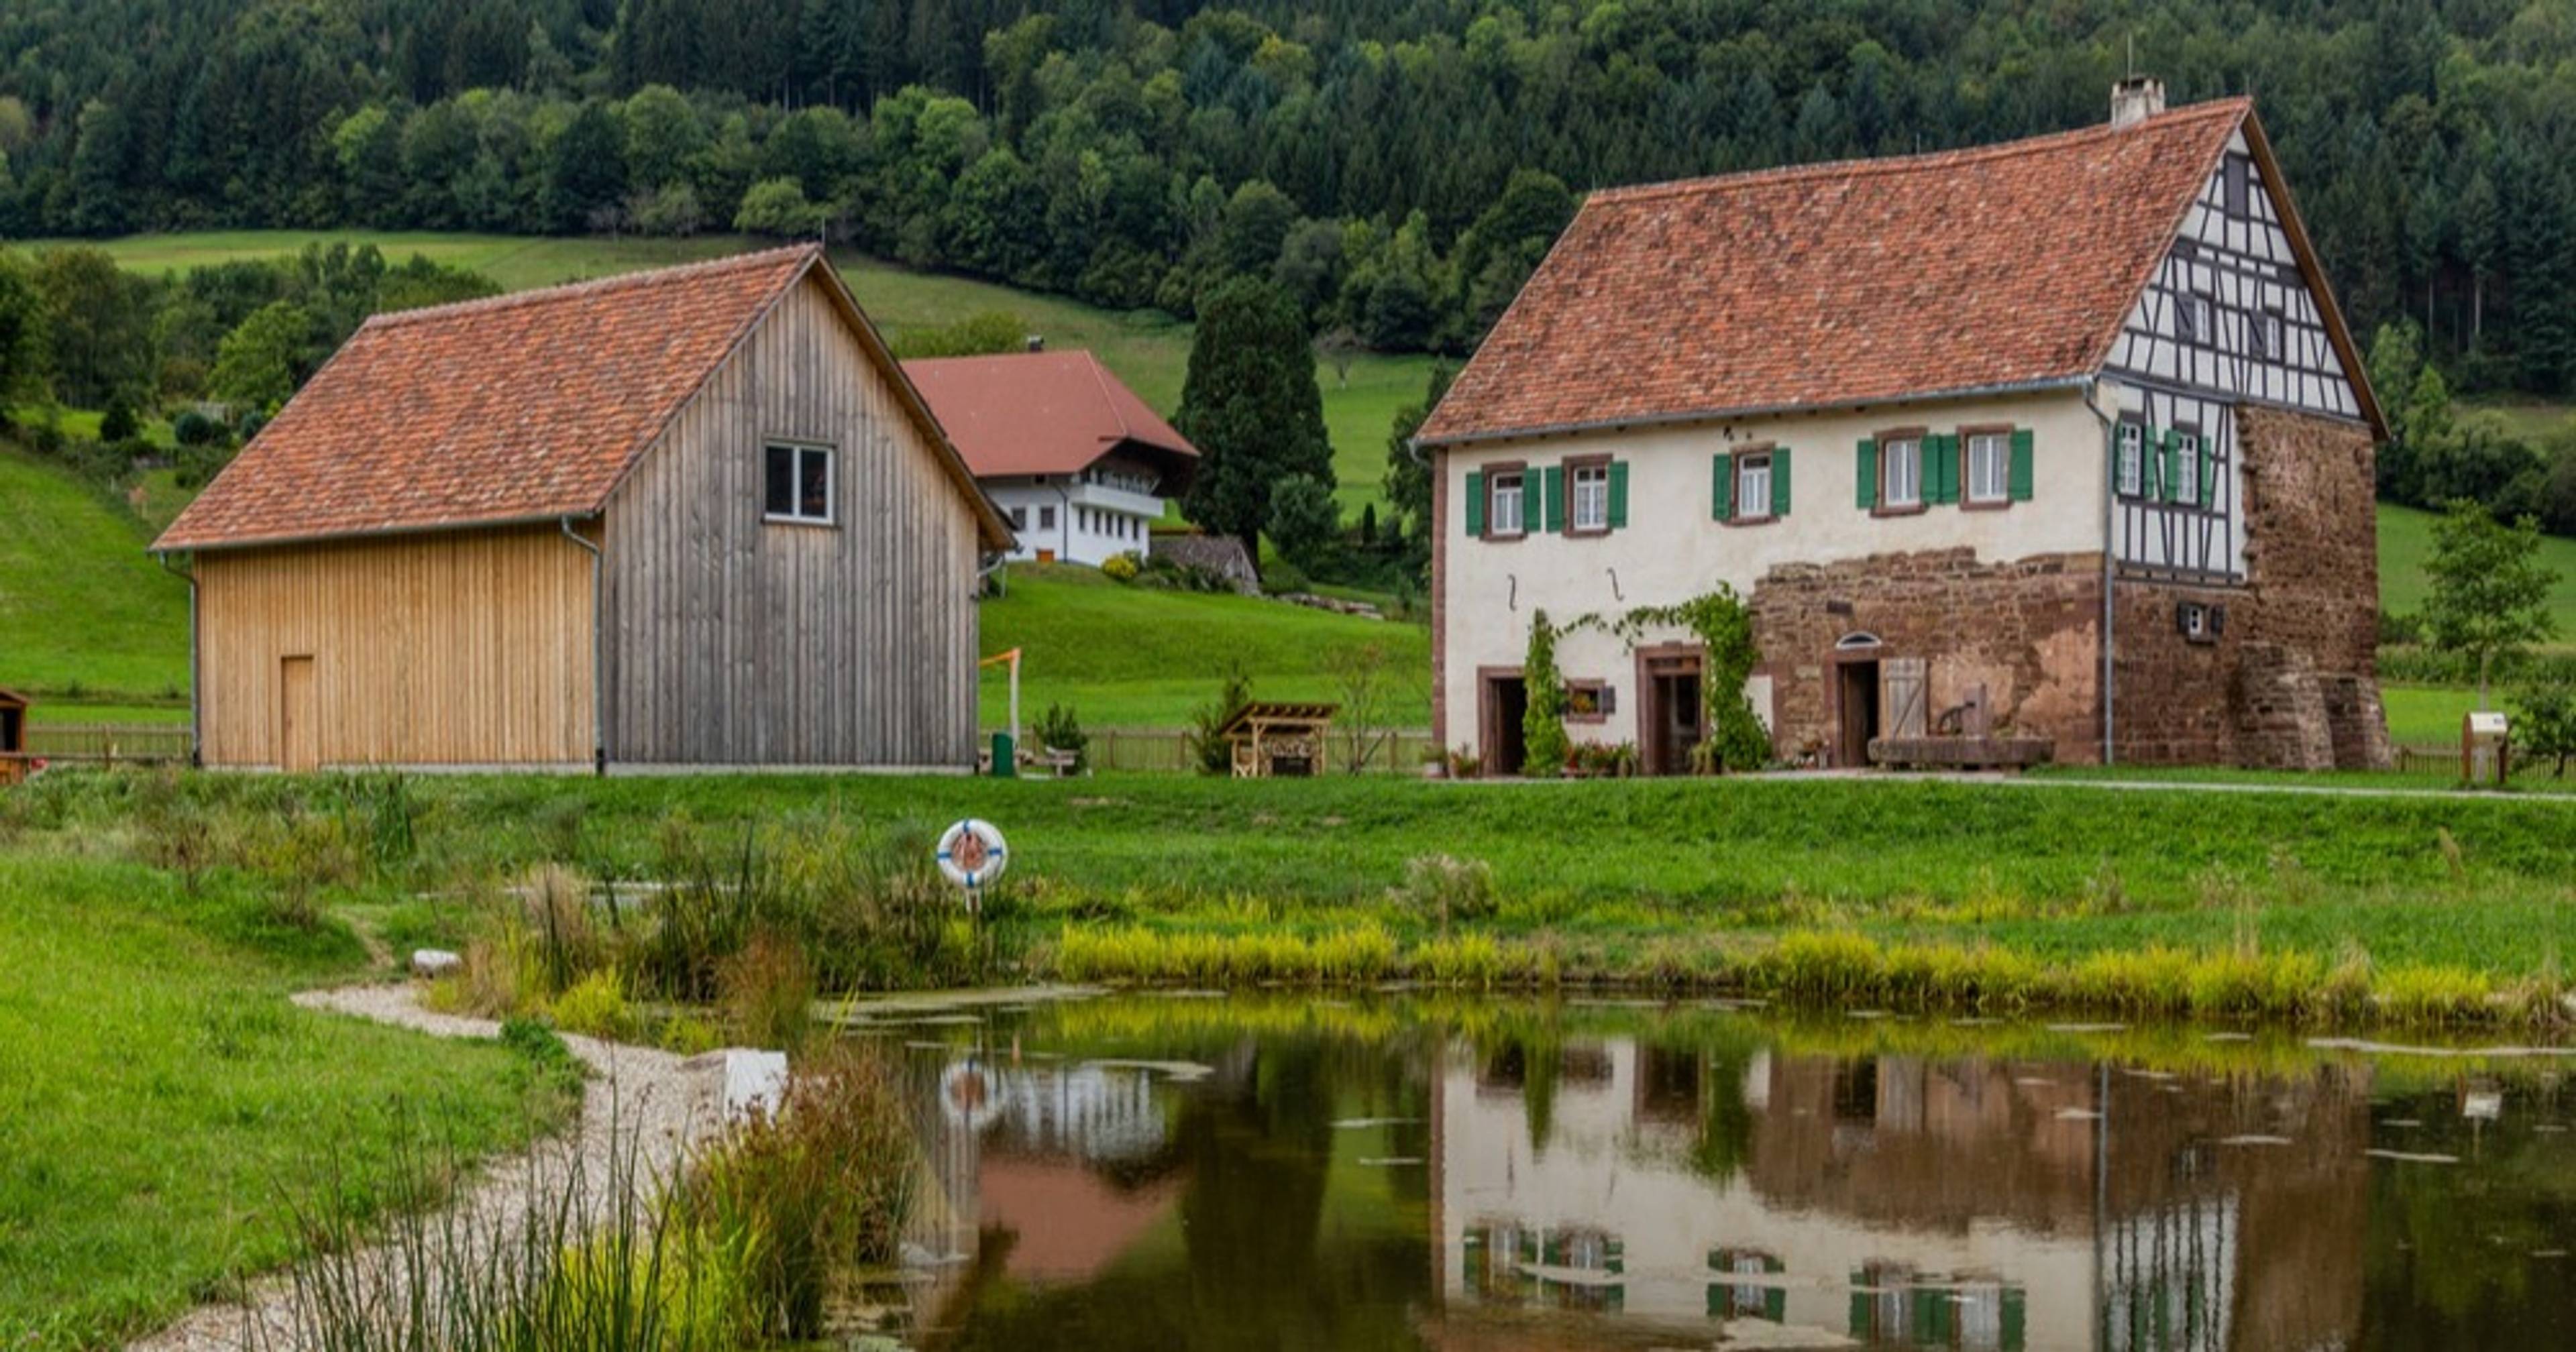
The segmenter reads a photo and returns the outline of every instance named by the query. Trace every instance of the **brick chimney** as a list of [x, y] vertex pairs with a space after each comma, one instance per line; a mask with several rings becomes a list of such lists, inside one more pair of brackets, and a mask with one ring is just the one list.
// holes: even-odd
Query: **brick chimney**
[[2165, 89], [2161, 81], [2148, 76], [2132, 75], [2116, 81], [2112, 90], [2110, 124], [2114, 129], [2131, 126], [2166, 110]]

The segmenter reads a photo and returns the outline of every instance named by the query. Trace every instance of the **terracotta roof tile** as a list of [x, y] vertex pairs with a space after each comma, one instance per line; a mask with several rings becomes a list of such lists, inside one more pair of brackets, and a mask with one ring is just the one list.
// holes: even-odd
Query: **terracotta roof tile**
[[1655, 419], [1858, 403], [2077, 378], [2098, 370], [2121, 322], [2251, 104], [2236, 98], [2177, 109], [2119, 130], [2103, 126], [1964, 151], [1793, 168], [1600, 192], [1590, 197], [1420, 433], [1426, 444]]
[[379, 315], [369, 320], [155, 542], [158, 551], [485, 524], [597, 512], [624, 472], [768, 308], [820, 255], [804, 246], [452, 305]]
[[1160, 453], [1183, 475], [1196, 463], [1197, 450], [1087, 351], [1069, 350], [913, 360], [904, 368], [978, 478], [1078, 472], [1124, 442]]

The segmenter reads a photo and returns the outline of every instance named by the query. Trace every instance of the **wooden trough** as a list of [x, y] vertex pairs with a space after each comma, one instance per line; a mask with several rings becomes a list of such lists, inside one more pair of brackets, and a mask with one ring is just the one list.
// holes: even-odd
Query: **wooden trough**
[[1934, 769], [2020, 769], [2053, 761], [2053, 739], [1989, 734], [1978, 736], [1877, 737], [1867, 745], [1870, 763], [1893, 768]]

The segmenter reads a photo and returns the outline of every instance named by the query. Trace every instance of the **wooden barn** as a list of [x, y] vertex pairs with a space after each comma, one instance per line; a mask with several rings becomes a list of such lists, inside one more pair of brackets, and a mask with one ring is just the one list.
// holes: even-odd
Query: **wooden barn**
[[976, 577], [983, 561], [1011, 547], [1011, 533], [829, 263], [809, 246], [371, 319], [153, 545], [156, 553], [189, 555], [195, 591], [193, 653], [200, 756], [208, 766], [633, 767], [674, 766], [971, 767], [975, 754]]

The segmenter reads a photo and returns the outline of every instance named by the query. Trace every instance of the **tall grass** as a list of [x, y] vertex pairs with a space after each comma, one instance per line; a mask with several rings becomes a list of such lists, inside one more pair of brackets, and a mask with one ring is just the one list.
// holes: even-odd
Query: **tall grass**
[[602, 1171], [576, 1150], [547, 1150], [528, 1157], [508, 1205], [444, 1205], [455, 1164], [409, 1146], [387, 1223], [352, 1190], [333, 1185], [296, 1209], [296, 1221], [322, 1257], [293, 1270], [281, 1321], [251, 1323], [249, 1346], [265, 1352], [720, 1352], [827, 1334], [830, 1296], [856, 1267], [890, 1262], [911, 1203], [916, 1155], [900, 1090], [884, 1064], [865, 1049], [843, 1044], [807, 1064], [774, 1113], [745, 1120], [672, 1179], [657, 1178], [644, 1164], [639, 1133], [614, 1124]]

